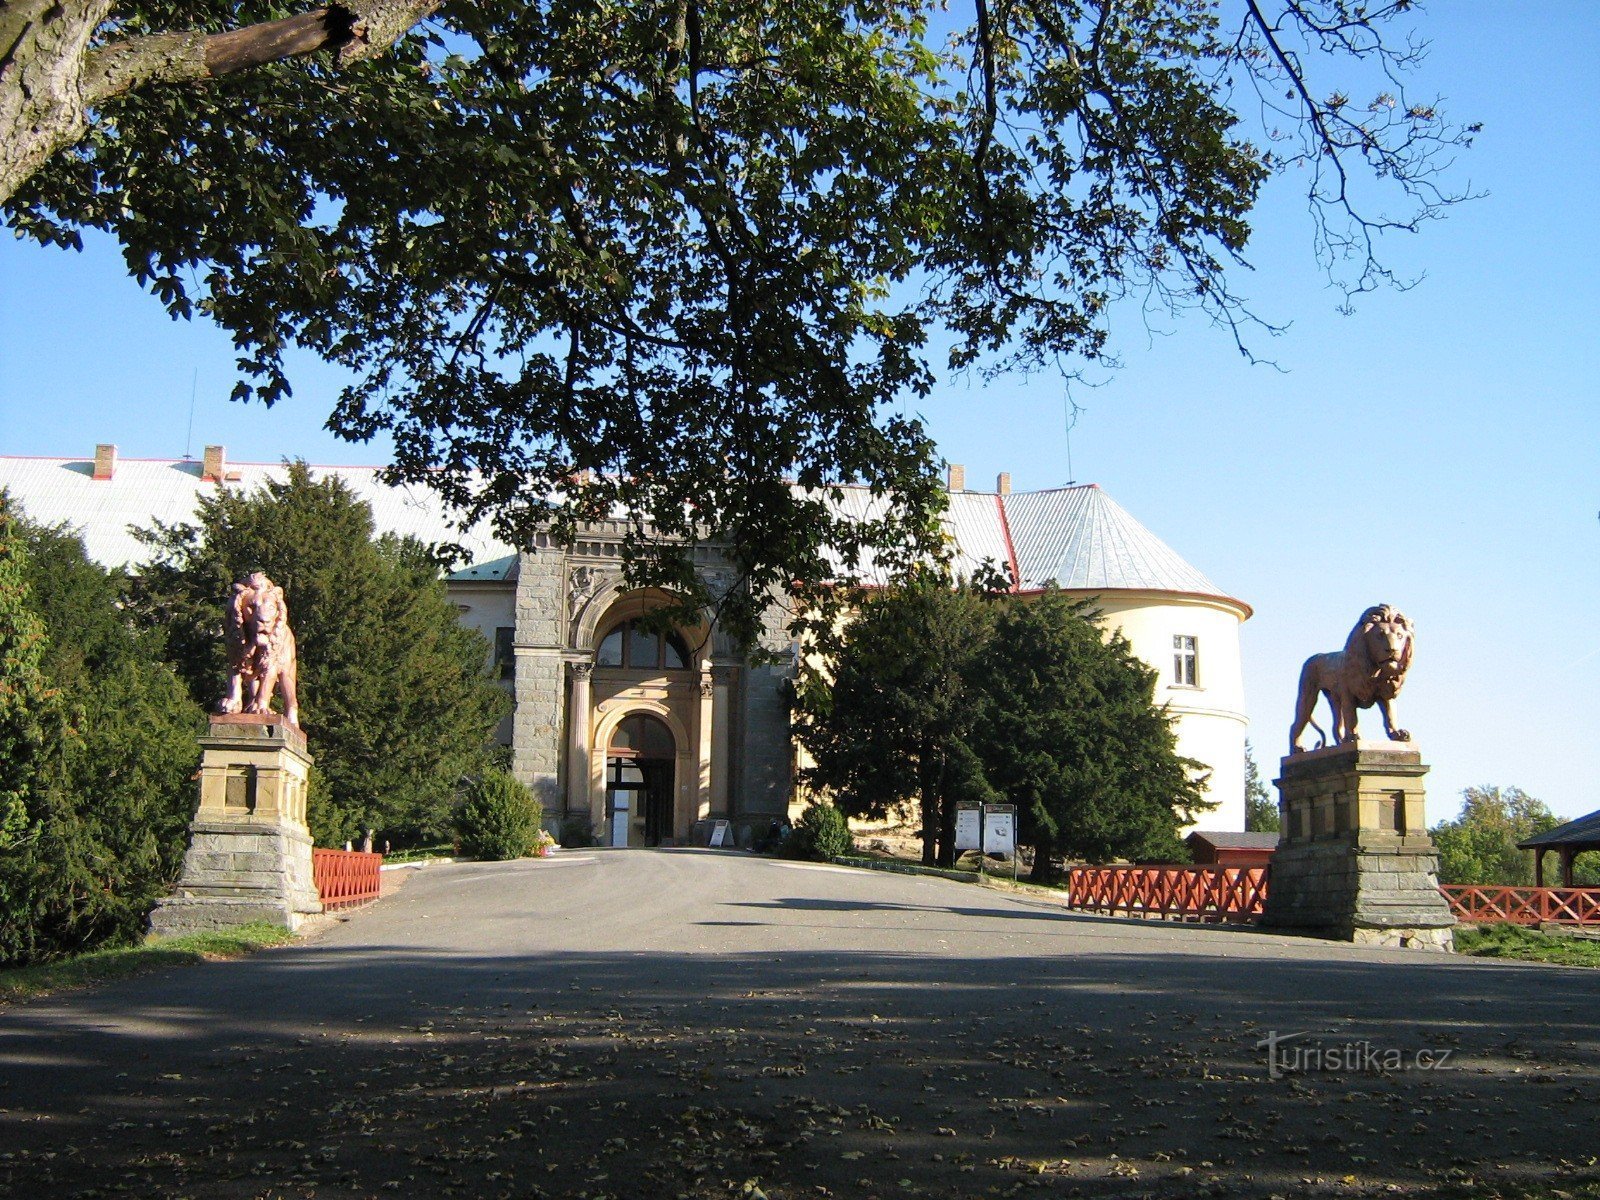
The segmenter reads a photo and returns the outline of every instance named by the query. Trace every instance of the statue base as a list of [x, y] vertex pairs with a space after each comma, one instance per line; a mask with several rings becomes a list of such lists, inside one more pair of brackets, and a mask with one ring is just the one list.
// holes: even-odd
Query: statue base
[[1427, 771], [1419, 752], [1400, 743], [1359, 743], [1296, 754], [1282, 760], [1279, 786], [1282, 833], [1272, 862], [1262, 927], [1293, 930], [1361, 944], [1452, 951], [1455, 920], [1438, 888], [1436, 850], [1426, 831], [1421, 778]]
[[159, 901], [151, 919], [151, 932], [163, 936], [214, 930], [262, 920], [292, 930], [323, 909], [313, 880], [312, 841], [305, 823], [305, 802], [310, 764], [303, 733], [275, 714], [214, 716], [208, 737], [202, 738], [201, 793], [182, 872], [173, 894]]

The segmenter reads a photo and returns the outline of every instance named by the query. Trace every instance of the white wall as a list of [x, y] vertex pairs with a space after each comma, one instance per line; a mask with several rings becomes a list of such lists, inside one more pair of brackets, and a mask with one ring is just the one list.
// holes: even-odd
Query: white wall
[[[1179, 753], [1207, 764], [1212, 769], [1205, 791], [1217, 806], [1201, 814], [1183, 833], [1196, 828], [1220, 831], [1244, 830], [1245, 739], [1249, 728], [1245, 711], [1239, 633], [1245, 610], [1225, 602], [1179, 597], [1161, 593], [1120, 593], [1096, 599], [1107, 628], [1119, 630], [1132, 646], [1134, 653], [1157, 671], [1156, 704], [1167, 704], [1175, 719]], [[1173, 636], [1190, 635], [1197, 639], [1198, 660], [1197, 687], [1175, 684]]]
[[[499, 627], [515, 628], [515, 582], [507, 581], [463, 582], [452, 581], [447, 584], [448, 595], [458, 609], [458, 617], [462, 624], [481, 633], [488, 644], [486, 666], [492, 665], [496, 632]], [[496, 730], [495, 741], [503, 745], [510, 744], [512, 738], [513, 718], [508, 714]], [[501, 681], [508, 692], [512, 691], [512, 679]]]

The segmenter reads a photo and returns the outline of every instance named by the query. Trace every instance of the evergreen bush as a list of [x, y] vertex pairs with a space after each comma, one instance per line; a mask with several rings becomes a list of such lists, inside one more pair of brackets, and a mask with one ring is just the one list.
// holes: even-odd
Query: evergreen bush
[[145, 931], [149, 910], [176, 877], [185, 848], [204, 716], [169, 668], [160, 662], [157, 639], [131, 628], [120, 602], [123, 579], [90, 562], [78, 537], [65, 528], [43, 528], [18, 517], [0, 498], [0, 966], [21, 965], [138, 941]]
[[483, 860], [502, 861], [528, 856], [535, 851], [543, 813], [541, 806], [528, 787], [506, 772], [492, 769], [473, 781], [455, 817], [455, 827], [462, 854]]
[[854, 843], [845, 815], [831, 803], [821, 802], [809, 806], [796, 822], [792, 835], [783, 843], [786, 856], [824, 862], [852, 851]]
[[599, 844], [590, 818], [581, 816], [568, 816], [561, 823], [559, 835], [559, 845], [564, 848], [589, 848]]

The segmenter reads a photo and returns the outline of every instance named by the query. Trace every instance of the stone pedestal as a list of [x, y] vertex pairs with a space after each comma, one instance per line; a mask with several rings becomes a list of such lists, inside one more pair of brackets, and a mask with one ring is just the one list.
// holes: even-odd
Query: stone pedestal
[[159, 902], [151, 918], [152, 932], [165, 936], [222, 928], [262, 920], [291, 929], [322, 909], [312, 875], [312, 841], [305, 823], [309, 765], [304, 733], [275, 714], [213, 716], [208, 736], [201, 739], [200, 797], [182, 872], [173, 894]]
[[1279, 787], [1282, 831], [1272, 862], [1262, 926], [1302, 931], [1359, 943], [1423, 949], [1452, 950], [1454, 918], [1438, 888], [1436, 851], [1426, 831], [1422, 777], [1427, 771], [1419, 752], [1401, 743], [1356, 743], [1295, 754], [1282, 760]]

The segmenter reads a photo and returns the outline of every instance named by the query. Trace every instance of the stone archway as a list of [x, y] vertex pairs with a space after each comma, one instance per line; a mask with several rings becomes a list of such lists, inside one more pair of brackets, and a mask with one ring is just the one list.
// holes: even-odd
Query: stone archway
[[675, 842], [676, 748], [671, 731], [659, 717], [643, 712], [631, 712], [616, 724], [605, 750], [606, 772], [605, 819], [602, 842], [610, 846], [657, 846]]
[[591, 822], [604, 843], [610, 844], [610, 817], [615, 813], [608, 813], [609, 757], [618, 730], [625, 721], [642, 716], [652, 718], [665, 728], [672, 744], [670, 817], [663, 820], [658, 842], [681, 844], [688, 841], [699, 814], [697, 776], [692, 748], [695, 744], [688, 727], [668, 705], [655, 700], [621, 697], [598, 706], [593, 740], [588, 759]]

